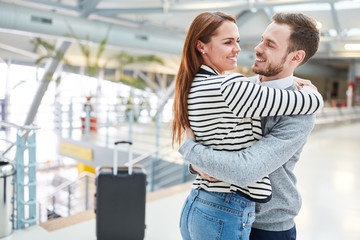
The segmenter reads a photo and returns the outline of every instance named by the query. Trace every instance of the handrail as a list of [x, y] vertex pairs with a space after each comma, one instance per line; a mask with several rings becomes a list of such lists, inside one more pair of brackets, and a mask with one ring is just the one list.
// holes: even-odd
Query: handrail
[[75, 179], [77, 180], [69, 180], [63, 183], [56, 187], [54, 191], [46, 197], [48, 197], [48, 198], [54, 195], [62, 190], [67, 187], [77, 182], [84, 177], [86, 177], [86, 176], [95, 178], [95, 174], [87, 172], [83, 172]]
[[[77, 200], [70, 197], [73, 193], [70, 189], [71, 186], [77, 186], [77, 184], [80, 184], [80, 180], [84, 180], [84, 177], [88, 176], [91, 177], [95, 177], [95, 174], [87, 172], [83, 172], [74, 180], [68, 180], [56, 187], [56, 189], [49, 194], [43, 199], [37, 202], [43, 206], [48, 206], [48, 199], [52, 200], [52, 201], [54, 212], [62, 212], [63, 210], [59, 208], [60, 209], [55, 210], [55, 199], [57, 195], [58, 194], [63, 190], [67, 191], [68, 193], [67, 206], [66, 203], [66, 198], [64, 205], [61, 205], [64, 207], [68, 209], [68, 213], [67, 213], [69, 216], [71, 211], [77, 211], [75, 210], [69, 210], [71, 209], [70, 204]], [[160, 146], [151, 151], [145, 153], [133, 159], [132, 164], [136, 164], [142, 161], [143, 160], [145, 160], [152, 155], [158, 152], [162, 152], [162, 151], [167, 149], [172, 144], [166, 144], [162, 146]], [[82, 201], [83, 197], [85, 197], [85, 206], [88, 206], [88, 200], [89, 195], [85, 194], [85, 196], [81, 196], [78, 200]], [[129, 166], [129, 163], [125, 163], [126, 166]], [[93, 184], [93, 180], [91, 180], [90, 184]], [[89, 190], [86, 190], [86, 193], [88, 193]], [[87, 184], [89, 183], [88, 181]], [[92, 207], [91, 205], [90, 208]]]
[[[61, 184], [57, 187], [55, 189], [52, 193], [47, 196], [49, 197], [53, 195], [54, 195], [59, 192], [63, 189], [75, 183], [81, 179], [86, 176], [95, 178], [96, 175], [92, 173], [88, 172], [83, 172], [74, 180], [69, 180]], [[132, 161], [132, 164], [135, 164], [147, 158], [157, 152], [170, 146], [170, 144], [166, 144], [166, 145], [161, 146], [152, 151], [145, 153], [139, 156]], [[129, 162], [125, 163], [125, 166], [129, 166]]]
[[[157, 152], [161, 152], [159, 151], [162, 150], [170, 146], [172, 144], [165, 144], [167, 145], [160, 146], [156, 148], [152, 151], [145, 153], [132, 160], [131, 162], [133, 165], [149, 157], [155, 153]], [[126, 165], [124, 166], [129, 166], [130, 163], [128, 162], [124, 164]]]
[[[5, 156], [4, 155], [6, 152], [3, 154], [2, 152], [0, 155], [0, 161], [4, 160], [11, 163], [15, 164], [16, 161], [14, 160], [12, 160]], [[6, 140], [8, 139], [2, 139], [1, 137], [0, 141], [3, 141], [12, 145], [14, 145], [14, 142], [12, 141]]]
[[[57, 186], [53, 192], [47, 196], [48, 198], [54, 195], [62, 190], [67, 187], [75, 183], [81, 179], [86, 176], [95, 178], [95, 174], [87, 172], [83, 172], [74, 180], [69, 180]], [[170, 144], [168, 144], [158, 147], [152, 151], [145, 153], [139, 156], [132, 161], [132, 164], [135, 164], [147, 158], [155, 153], [164, 149], [170, 146]], [[129, 162], [125, 163], [125, 166], [129, 166]]]
[[4, 139], [0, 138], [0, 141], [4, 141], [5, 142], [13, 144], [12, 143], [14, 142], [6, 139]]
[[0, 126], [8, 127], [12, 127], [17, 129], [20, 130], [24, 130], [29, 131], [34, 130], [38, 130], [41, 128], [35, 125], [27, 125], [21, 126], [16, 124], [3, 121], [0, 121]]
[[[37, 130], [38, 130], [41, 128], [35, 125], [27, 125], [21, 126], [16, 124], [3, 121], [0, 121], [0, 126], [11, 127], [12, 127], [18, 130], [25, 131], [25, 133], [21, 136], [24, 137], [26, 139], [30, 131]], [[12, 149], [16, 144], [17, 143], [13, 143], [3, 152], [3, 156], [4, 155]]]
[[[55, 205], [54, 207], [55, 202], [55, 198], [58, 193], [63, 190], [67, 190], [69, 195], [67, 201], [68, 201], [67, 205], [62, 206], [68, 209], [68, 214], [70, 217], [70, 210], [71, 208], [69, 204], [73, 199], [69, 196], [73, 194], [70, 191], [70, 186], [76, 184], [76, 185], [80, 184], [80, 181], [87, 177], [90, 177], [95, 178], [95, 174], [94, 174], [87, 172], [83, 172], [74, 180], [68, 180], [65, 182], [56, 187], [54, 191], [50, 194], [49, 194], [42, 199], [40, 200], [36, 200], [39, 205], [39, 220], [41, 223], [41, 213], [44, 205], [47, 208], [49, 206], [48, 199], [52, 200], [53, 207], [53, 211], [55, 211]], [[85, 196], [86, 202], [86, 206], [88, 206], [88, 192], [89, 190], [87, 188], [86, 193], [86, 198]], [[88, 181], [87, 181], [86, 180], [87, 184], [92, 183]]]
[[5, 161], [10, 163], [14, 164], [17, 162], [14, 160], [12, 160], [8, 158], [1, 154], [0, 155], [0, 161], [5, 160]]

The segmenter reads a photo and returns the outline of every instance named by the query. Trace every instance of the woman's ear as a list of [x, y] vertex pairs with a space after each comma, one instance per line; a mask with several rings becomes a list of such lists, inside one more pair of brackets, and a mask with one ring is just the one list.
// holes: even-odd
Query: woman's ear
[[201, 53], [205, 52], [204, 51], [204, 43], [203, 43], [199, 40], [197, 40], [196, 43], [196, 49]]

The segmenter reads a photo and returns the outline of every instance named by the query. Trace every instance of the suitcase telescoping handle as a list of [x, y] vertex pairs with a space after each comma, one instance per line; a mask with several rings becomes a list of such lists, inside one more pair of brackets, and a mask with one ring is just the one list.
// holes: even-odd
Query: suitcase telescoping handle
[[133, 174], [132, 173], [133, 167], [132, 160], [133, 156], [132, 149], [132, 142], [130, 141], [117, 141], [114, 143], [115, 147], [114, 151], [113, 168], [113, 174], [116, 175], [117, 175], [118, 169], [118, 145], [124, 143], [129, 144], [128, 157], [128, 161], [129, 165], [128, 170], [129, 175]]

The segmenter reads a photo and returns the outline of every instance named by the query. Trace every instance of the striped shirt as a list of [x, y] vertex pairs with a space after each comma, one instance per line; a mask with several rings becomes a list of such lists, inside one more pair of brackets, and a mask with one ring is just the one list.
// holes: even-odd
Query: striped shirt
[[[264, 87], [250, 82], [247, 78], [240, 74], [234, 73], [221, 75], [215, 70], [203, 64], [194, 79], [188, 96], [188, 114], [191, 127], [196, 137], [196, 141], [206, 146], [211, 147], [216, 150], [237, 151], [244, 149], [252, 145], [262, 137], [261, 122], [260, 117], [267, 116], [286, 115], [311, 114], [321, 107], [322, 102], [320, 93], [299, 91], [290, 91]], [[238, 186], [228, 183], [220, 181], [216, 182], [210, 182], [198, 175], [193, 184], [193, 188], [202, 188], [208, 191], [216, 192], [237, 193], [248, 199], [258, 202], [268, 202], [271, 198], [271, 184], [267, 175], [250, 186]]]

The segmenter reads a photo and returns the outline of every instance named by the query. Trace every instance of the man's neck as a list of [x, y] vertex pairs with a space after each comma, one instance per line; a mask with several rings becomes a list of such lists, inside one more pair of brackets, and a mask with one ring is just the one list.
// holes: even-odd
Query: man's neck
[[[273, 88], [282, 89], [286, 89], [294, 85], [293, 76], [294, 75], [291, 75], [284, 78], [265, 81], [260, 82], [260, 78], [258, 78], [258, 80], [259, 82], [255, 82], [261, 85]], [[260, 77], [259, 75], [258, 77]]]
[[263, 82], [277, 80], [285, 78], [293, 75], [293, 73], [287, 73], [285, 74], [278, 74], [274, 76], [258, 76], [260, 77], [260, 81]]

